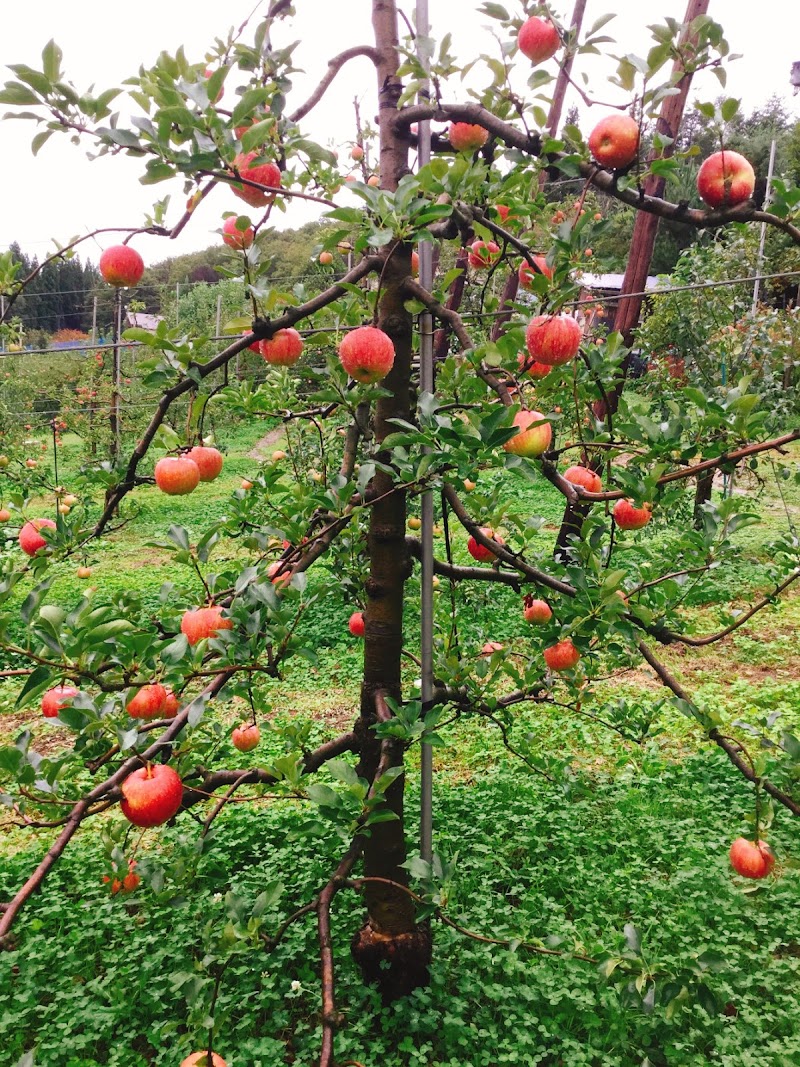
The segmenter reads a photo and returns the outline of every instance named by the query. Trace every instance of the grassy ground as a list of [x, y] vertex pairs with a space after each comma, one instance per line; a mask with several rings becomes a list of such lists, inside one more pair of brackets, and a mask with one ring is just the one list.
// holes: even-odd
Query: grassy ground
[[[438, 925], [431, 986], [384, 1010], [361, 985], [349, 960], [348, 943], [363, 914], [357, 897], [341, 895], [333, 918], [344, 1026], [337, 1040], [338, 1057], [374, 1067], [494, 1067], [498, 1065], [781, 1067], [800, 1064], [800, 1032], [796, 1024], [800, 879], [790, 857], [800, 855], [797, 826], [783, 813], [770, 830], [780, 876], [752, 889], [731, 876], [726, 858], [730, 838], [748, 829], [742, 816], [752, 805], [752, 791], [690, 721], [670, 707], [655, 709], [660, 693], [651, 671], [637, 668], [598, 683], [608, 708], [625, 692], [652, 694], [653, 720], [639, 745], [586, 718], [568, 717], [549, 704], [519, 713], [514, 739], [559, 753], [568, 770], [564, 786], [554, 788], [508, 755], [495, 728], [474, 722], [444, 731], [445, 747], [436, 750], [436, 849], [458, 862], [448, 894], [448, 913], [471, 930], [501, 938], [534, 940], [592, 956], [624, 950], [626, 923], [638, 928], [647, 971], [657, 978], [653, 1010], [620, 984], [605, 985], [591, 963], [539, 956], [470, 939]], [[325, 880], [342, 847], [335, 834], [317, 835], [295, 803], [266, 798], [226, 808], [200, 852], [196, 825], [185, 818], [164, 833], [146, 834], [140, 854], [145, 867], [171, 869], [163, 886], [157, 876], [130, 897], [111, 896], [102, 881], [113, 818], [98, 817], [82, 834], [25, 912], [16, 950], [0, 954], [0, 1046], [9, 1065], [36, 1044], [38, 1067], [170, 1067], [202, 1042], [211, 990], [201, 960], [214, 958], [232, 917], [267, 888], [276, 892], [262, 919], [269, 933]], [[273, 953], [242, 944], [225, 973], [217, 1006], [218, 1047], [231, 1067], [310, 1067], [315, 1061], [319, 1004], [313, 922], [295, 925]], [[706, 708], [718, 711], [724, 724], [754, 724], [775, 711], [796, 731], [800, 717], [800, 595], [789, 595], [725, 641], [705, 649], [667, 648], [663, 658]], [[172, 522], [192, 528], [225, 512], [225, 494], [256, 469], [257, 430], [231, 436], [223, 481], [181, 500], [144, 489], [137, 497], [142, 515], [91, 551], [92, 583], [104, 590], [138, 588], [154, 599], [163, 581], [186, 581], [156, 542]], [[350, 724], [357, 704], [360, 649], [345, 631], [351, 603], [332, 592], [324, 620], [309, 620], [319, 656], [318, 666], [290, 665], [284, 681], [263, 686], [276, 723], [310, 719], [312, 743]], [[789, 488], [785, 502], [768, 487], [764, 523], [739, 534], [740, 553], [728, 584], [742, 605], [764, 587], [767, 562], [764, 545], [798, 514], [800, 491]], [[518, 596], [503, 589], [476, 593], [464, 623], [464, 643], [476, 649], [485, 640], [513, 641], [518, 631]], [[7, 899], [49, 847], [51, 831], [22, 832], [6, 824], [0, 840], [0, 900]], [[549, 546], [559, 513], [550, 490], [518, 485], [514, 487], [521, 512], [542, 515], [541, 548]], [[0, 688], [0, 744], [10, 742], [23, 727], [42, 728], [36, 709], [12, 710], [13, 688]], [[692, 990], [669, 1015], [659, 1003], [665, 972], [680, 971]], [[68, 601], [80, 593], [72, 562], [56, 573], [52, 599]], [[696, 604], [692, 610], [702, 632], [714, 628], [716, 605]], [[408, 810], [417, 805], [416, 755], [411, 753]], [[222, 704], [216, 713], [227, 726], [242, 714], [235, 704]], [[700, 981], [713, 989], [718, 1002], [705, 1005]], [[64, 482], [75, 467], [68, 443]], [[259, 759], [278, 749], [268, 735]], [[57, 726], [49, 734], [53, 752], [60, 741]]]

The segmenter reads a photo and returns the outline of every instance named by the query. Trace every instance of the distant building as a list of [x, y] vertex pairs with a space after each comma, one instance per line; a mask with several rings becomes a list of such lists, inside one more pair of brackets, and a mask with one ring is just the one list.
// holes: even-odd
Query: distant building
[[159, 322], [163, 321], [163, 317], [156, 315], [140, 312], [136, 312], [126, 311], [126, 325], [130, 327], [134, 327], [143, 329], [149, 332], [154, 332]]

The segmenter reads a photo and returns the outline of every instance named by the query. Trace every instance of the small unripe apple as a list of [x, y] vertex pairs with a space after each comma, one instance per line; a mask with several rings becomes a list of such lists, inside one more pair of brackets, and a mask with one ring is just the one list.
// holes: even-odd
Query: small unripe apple
[[484, 657], [489, 657], [496, 652], [504, 651], [504, 647], [501, 643], [495, 642], [486, 642], [482, 647], [480, 655]]
[[212, 1065], [208, 1064], [207, 1050], [192, 1053], [182, 1061], [180, 1067], [227, 1067], [226, 1061], [216, 1053], [212, 1053]]
[[25, 466], [29, 469], [36, 469], [38, 466], [38, 462], [31, 458], [25, 459]]
[[380, 183], [380, 178], [376, 175], [371, 175], [367, 181], [367, 185], [371, 187], [378, 187]]
[[370, 326], [363, 326], [347, 333], [339, 345], [338, 353], [342, 365], [350, 377], [363, 384], [375, 383], [383, 379], [393, 366], [395, 357], [394, 345], [390, 337], [380, 329]]
[[8, 456], [3, 453], [0, 457], [0, 469], [4, 469], [8, 467], [10, 460]]
[[117, 245], [106, 249], [101, 255], [99, 262], [99, 270], [104, 280], [116, 288], [136, 286], [144, 273], [144, 263], [142, 257], [134, 249], [127, 245]]
[[242, 490], [246, 491], [250, 490], [253, 486], [252, 481], [246, 479], [242, 479], [240, 486]]
[[471, 124], [463, 122], [450, 122], [448, 135], [450, 143], [454, 150], [458, 152], [472, 152], [482, 147], [488, 139], [489, 135], [488, 130], [477, 124]]
[[364, 156], [364, 148], [357, 144], [353, 146], [350, 152], [350, 158], [355, 161], [361, 161]]
[[413, 530], [419, 530], [422, 524], [420, 518], [416, 516], [410, 516], [407, 522], [408, 527]]
[[69, 514], [71, 510], [70, 506], [63, 502], [61, 502], [57, 507], [58, 513], [65, 516]]
[[272, 453], [271, 458], [273, 462], [279, 462], [286, 459], [286, 452], [282, 450], [277, 450]]
[[66, 494], [63, 498], [63, 503], [71, 507], [78, 503], [78, 498], [73, 494]]
[[580, 653], [571, 640], [565, 639], [545, 649], [543, 655], [548, 668], [553, 671], [561, 671], [570, 669], [576, 666], [580, 658]]
[[233, 746], [238, 750], [242, 752], [247, 752], [252, 750], [259, 744], [260, 738], [260, 728], [255, 723], [249, 722], [244, 722], [232, 730], [231, 738]]
[[463, 485], [465, 492], [472, 492], [476, 488], [477, 484], [474, 480], [468, 479], [463, 479]]
[[11, 512], [6, 508], [0, 508], [0, 523], [8, 522], [11, 517]]
[[324, 250], [319, 255], [319, 263], [324, 266], [330, 265], [333, 261], [333, 255], [330, 251]]

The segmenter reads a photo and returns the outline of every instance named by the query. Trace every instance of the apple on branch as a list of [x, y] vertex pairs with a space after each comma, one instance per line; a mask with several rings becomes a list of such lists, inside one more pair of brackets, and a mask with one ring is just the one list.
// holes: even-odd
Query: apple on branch
[[347, 333], [341, 342], [338, 351], [341, 364], [350, 377], [363, 384], [376, 383], [386, 376], [394, 364], [395, 352], [393, 343], [389, 336], [380, 329], [370, 326], [363, 326]]
[[755, 185], [755, 172], [749, 161], [739, 153], [728, 150], [723, 150], [709, 156], [702, 164], [697, 176], [697, 189], [702, 200], [712, 208], [731, 207], [747, 201], [752, 197]]
[[163, 824], [175, 815], [179, 809], [182, 801], [183, 787], [181, 779], [175, 770], [168, 765], [155, 763], [136, 770], [125, 779], [120, 786], [122, 797], [120, 805], [123, 814], [132, 824], [142, 828], [147, 828]]
[[124, 244], [109, 247], [101, 254], [98, 266], [102, 277], [109, 284], [118, 288], [137, 286], [144, 272], [144, 261], [138, 252], [129, 246]]
[[456, 152], [473, 152], [480, 148], [487, 142], [489, 135], [488, 130], [477, 124], [471, 124], [463, 122], [451, 122], [448, 133], [450, 144]]
[[612, 114], [600, 120], [592, 130], [588, 139], [588, 146], [595, 160], [603, 166], [615, 170], [627, 167], [637, 158], [640, 136], [639, 125], [631, 116], [623, 114]]
[[535, 65], [546, 61], [553, 57], [562, 43], [556, 26], [549, 20], [535, 16], [530, 18], [523, 24], [518, 33], [517, 43], [520, 51]]

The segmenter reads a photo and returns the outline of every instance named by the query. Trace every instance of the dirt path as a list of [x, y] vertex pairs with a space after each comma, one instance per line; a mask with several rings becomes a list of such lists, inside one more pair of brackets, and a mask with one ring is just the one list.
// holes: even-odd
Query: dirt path
[[249, 458], [260, 460], [264, 460], [266, 450], [274, 447], [284, 436], [284, 430], [282, 426], [272, 430], [259, 440], [247, 454]]

